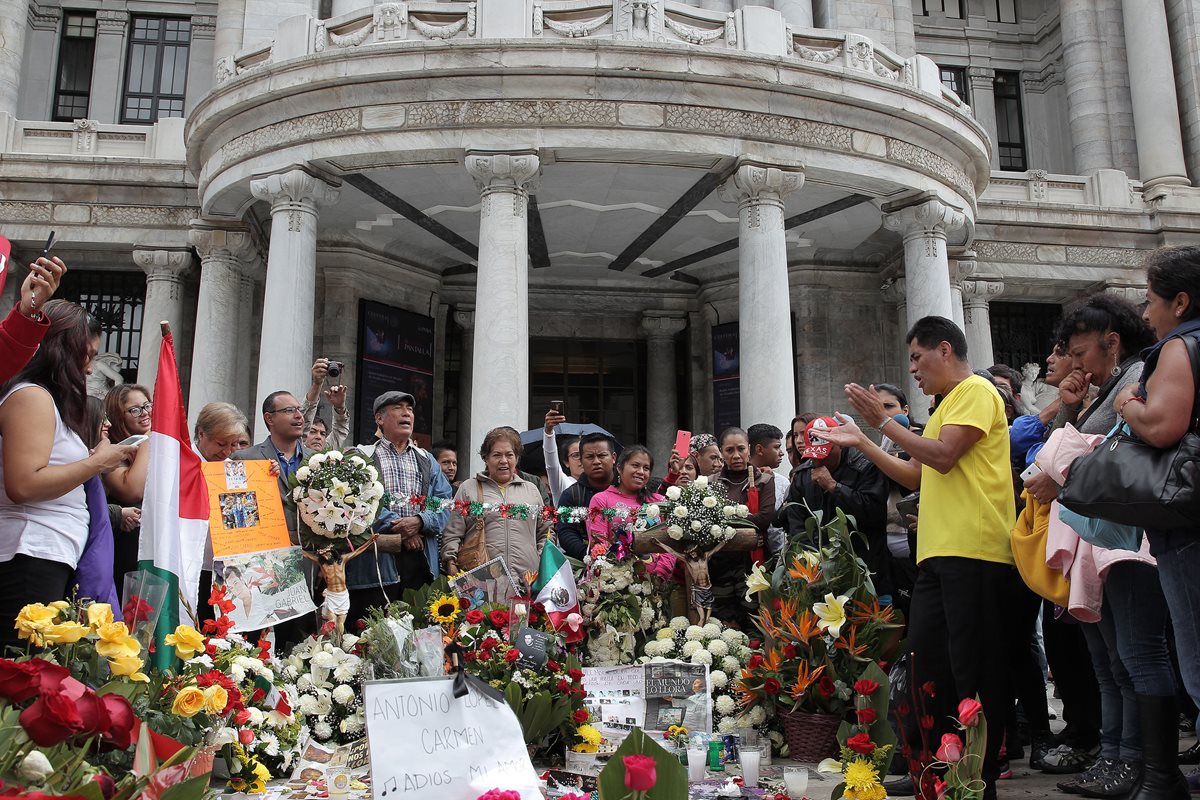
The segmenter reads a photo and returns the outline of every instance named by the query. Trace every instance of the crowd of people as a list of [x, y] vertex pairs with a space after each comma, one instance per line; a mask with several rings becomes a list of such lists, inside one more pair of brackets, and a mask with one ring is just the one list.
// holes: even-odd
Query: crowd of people
[[[735, 504], [747, 504], [758, 537], [755, 551], [722, 552], [710, 560], [713, 614], [730, 625], [750, 629], [755, 606], [745, 581], [755, 559], [769, 560], [811, 534], [810, 517], [843, 511], [854, 518], [860, 555], [870, 568], [880, 601], [903, 612], [913, 681], [937, 686], [930, 711], [940, 728], [960, 698], [979, 696], [990, 723], [983, 777], [988, 798], [1029, 746], [1031, 768], [1064, 775], [1060, 790], [1089, 797], [1186, 798], [1190, 789], [1179, 765], [1200, 763], [1200, 748], [1177, 753], [1180, 725], [1194, 726], [1200, 694], [1200, 546], [1196, 530], [1145, 530], [1125, 547], [1089, 549], [1090, 570], [1072, 569], [1069, 602], [1056, 604], [1041, 583], [1045, 571], [1021, 569], [1014, 542], [1035, 540], [1044, 562], [1062, 486], [1040, 457], [1053, 431], [1067, 428], [1104, 437], [1122, 428], [1152, 447], [1171, 448], [1196, 427], [1196, 371], [1186, 342], [1200, 338], [1200, 246], [1158, 249], [1147, 259], [1147, 302], [1140, 308], [1109, 293], [1086, 297], [1067, 309], [1046, 362], [1044, 383], [1058, 394], [1042, 407], [1027, 411], [1022, 400], [1022, 373], [1004, 364], [973, 370], [963, 332], [949, 319], [926, 316], [908, 330], [909, 371], [931, 403], [925, 427], [913, 421], [912, 398], [892, 383], [846, 384], [845, 397], [854, 417], [829, 408], [797, 414], [786, 432], [768, 422], [691, 435], [687, 452], [655, 453], [600, 432], [566, 438], [555, 433], [566, 419], [556, 406], [545, 414], [541, 457], [531, 459], [515, 427], [496, 427], [480, 443], [481, 472], [463, 476], [464, 457], [447, 441], [424, 450], [414, 439], [416, 402], [401, 386], [373, 399], [375, 438], [355, 446], [377, 468], [390, 502], [376, 543], [346, 566], [350, 620], [399, 597], [401, 591], [501, 556], [516, 577], [537, 572], [542, 544], [553, 539], [568, 556], [582, 561], [596, 542], [612, 539], [613, 514], [461, 514], [447, 504], [413, 505], [411, 497], [536, 508], [633, 511], [704, 475]], [[101, 401], [84, 390], [101, 334], [97, 320], [75, 303], [52, 299], [66, 266], [44, 257], [31, 266], [17, 304], [0, 329], [0, 618], [13, 618], [25, 603], [55, 601], [78, 589], [103, 600], [120, 594], [124, 577], [136, 569], [153, 397], [145, 385], [119, 384]], [[299, 524], [287, 481], [315, 451], [352, 446], [346, 386], [329, 382], [330, 362], [321, 358], [303, 400], [282, 387], [262, 400], [266, 439], [252, 444], [248, 417], [230, 402], [210, 403], [197, 414], [193, 445], [204, 461], [265, 460], [275, 464], [292, 540]], [[1049, 674], [1063, 703], [1065, 727], [1053, 735], [1047, 701]], [[280, 642], [297, 641], [317, 623], [303, 617], [274, 631]], [[206, 561], [199, 606], [214, 578], [211, 554]], [[912, 782], [889, 783], [890, 795], [912, 794]], [[15, 633], [0, 625], [0, 644], [15, 644]], [[318, 416], [323, 399], [332, 418]]]

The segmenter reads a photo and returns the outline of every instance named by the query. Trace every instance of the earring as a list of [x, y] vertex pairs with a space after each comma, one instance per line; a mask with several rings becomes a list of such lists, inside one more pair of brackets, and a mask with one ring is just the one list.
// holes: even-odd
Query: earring
[[1119, 365], [1114, 365], [1110, 372], [1112, 377], [1117, 377], [1121, 371]]

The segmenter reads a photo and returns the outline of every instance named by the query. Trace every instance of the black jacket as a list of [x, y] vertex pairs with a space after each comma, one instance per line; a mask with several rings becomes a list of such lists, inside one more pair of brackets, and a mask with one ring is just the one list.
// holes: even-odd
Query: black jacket
[[784, 511], [784, 525], [791, 540], [805, 535], [805, 522], [810, 515], [808, 509], [823, 512], [822, 519], [826, 523], [835, 517], [835, 509], [839, 508], [846, 514], [854, 517], [856, 530], [861, 531], [870, 541], [885, 534], [889, 482], [885, 475], [859, 451], [847, 448], [837, 469], [830, 471], [837, 484], [835, 491], [826, 493], [812, 479], [810, 474], [816, 463], [808, 459], [798, 467], [792, 481], [787, 500], [790, 504]]
[[[567, 556], [580, 560], [584, 558], [587, 552], [588, 536], [586, 526], [586, 519], [579, 522], [558, 522], [555, 526], [559, 546]], [[594, 489], [585, 475], [581, 480], [566, 489], [559, 498], [559, 507], [577, 507], [588, 508], [592, 498], [602, 490]]]

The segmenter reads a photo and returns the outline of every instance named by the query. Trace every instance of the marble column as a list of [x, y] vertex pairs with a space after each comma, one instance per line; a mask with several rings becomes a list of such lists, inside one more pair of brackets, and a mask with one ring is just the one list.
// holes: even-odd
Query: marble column
[[784, 197], [802, 187], [805, 177], [801, 169], [786, 169], [744, 162], [722, 188], [722, 198], [739, 205], [739, 330], [741, 402], [741, 421], [743, 428], [760, 422], [786, 428], [795, 413], [795, 368], [791, 339], [791, 311], [784, 220]]
[[686, 328], [686, 320], [682, 317], [649, 312], [642, 320], [642, 329], [645, 335], [647, 350], [647, 431], [648, 445], [658, 465], [664, 463], [672, 448], [679, 421], [677, 397], [675, 336]]
[[[340, 192], [323, 180], [301, 169], [294, 169], [250, 182], [253, 197], [268, 201], [271, 206], [271, 231], [263, 306], [259, 367], [255, 400], [256, 407], [271, 392], [282, 390], [301, 396], [310, 383], [313, 351], [318, 206], [334, 202]], [[256, 423], [255, 441], [260, 440], [267, 434], [260, 416]]]
[[968, 358], [974, 369], [986, 369], [993, 365], [995, 361], [990, 323], [989, 302], [1002, 294], [1004, 290], [1004, 283], [997, 279], [973, 278], [963, 281], [964, 308], [966, 325], [965, 330], [968, 348]]
[[201, 409], [210, 402], [224, 401], [239, 404], [243, 399], [237, 392], [238, 374], [248, 372], [247, 344], [250, 340], [241, 328], [239, 310], [243, 303], [242, 284], [242, 264], [255, 254], [250, 233], [243, 229], [215, 227], [195, 220], [189, 232], [189, 241], [199, 254], [201, 267], [192, 364], [192, 378], [188, 400], [189, 426], [194, 427], [195, 420]]
[[89, 118], [105, 124], [119, 123], [121, 119], [121, 93], [124, 82], [124, 72], [130, 17], [128, 10], [102, 9], [97, 12], [97, 32], [89, 112]]
[[1099, 169], [1116, 168], [1116, 162], [1112, 147], [1104, 69], [1105, 49], [1093, 0], [1060, 0], [1060, 21], [1067, 100], [1075, 173], [1089, 174]]
[[462, 332], [458, 403], [458, 441], [459, 475], [466, 475], [467, 466], [473, 452], [477, 451], [482, 442], [472, 442], [471, 415], [474, 332], [474, 306], [468, 304], [458, 305], [454, 313], [454, 319]]
[[893, 304], [896, 310], [897, 334], [895, 342], [895, 364], [899, 377], [895, 383], [905, 391], [910, 407], [910, 417], [920, 423], [927, 419], [928, 404], [921, 398], [925, 397], [909, 372], [909, 348], [905, 339], [909, 328], [906, 281], [903, 277], [888, 280], [881, 288], [881, 293], [886, 303]]
[[[239, 341], [245, 343], [245, 347], [249, 348], [256, 336], [255, 311], [261, 307], [256, 303], [259, 285], [265, 275], [265, 264], [261, 252], [255, 247], [253, 254], [240, 264], [242, 271], [239, 277], [239, 300], [237, 310], [237, 328]], [[242, 364], [237, 371], [233, 402], [248, 413], [248, 418], [253, 419], [258, 415], [254, 394], [256, 390], [257, 382], [249, 349], [247, 349]], [[261, 351], [258, 355], [261, 363], [262, 356]]]
[[0, 48], [0, 114], [7, 113], [15, 118], [17, 114], [20, 84], [29, 10], [29, 3], [24, 0], [0, 0], [0, 40], [3, 44]]
[[1140, 177], [1146, 188], [1163, 184], [1189, 185], [1185, 163], [1177, 94], [1164, 0], [1123, 0], [1123, 17]]
[[231, 58], [243, 47], [243, 33], [245, 25], [246, 7], [246, 0], [218, 0], [217, 5], [213, 59], [214, 65], [223, 58]]
[[987, 133], [990, 140], [991, 169], [999, 169], [998, 132], [994, 93], [995, 71], [991, 68], [972, 66], [967, 69], [967, 77], [970, 89], [969, 94], [970, 105], [976, 120]]
[[183, 275], [192, 266], [193, 258], [188, 250], [148, 250], [138, 249], [133, 251], [134, 262], [148, 274], [139, 355], [137, 382], [153, 390], [156, 378], [162, 338], [159, 323], [163, 321], [169, 322], [174, 339], [177, 359], [187, 346], [180, 338], [183, 332], [184, 298]]
[[946, 233], [964, 225], [966, 220], [962, 213], [937, 199], [923, 196], [914, 203], [905, 206], [903, 201], [884, 205], [883, 223], [886, 228], [901, 233], [903, 238], [908, 326], [925, 316], [934, 315], [954, 319], [953, 300], [946, 247]]
[[[507, 424], [523, 431], [529, 421], [528, 279], [528, 193], [541, 165], [537, 154], [530, 152], [499, 153], [472, 151], [466, 155], [465, 166], [479, 188], [481, 196], [478, 271], [473, 349], [471, 409], [471, 440], [477, 447], [490, 429]], [[483, 465], [476, 453], [471, 456], [472, 473]]]

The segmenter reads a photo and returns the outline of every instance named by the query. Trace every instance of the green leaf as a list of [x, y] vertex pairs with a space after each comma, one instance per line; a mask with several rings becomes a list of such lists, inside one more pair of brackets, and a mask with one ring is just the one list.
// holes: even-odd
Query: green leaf
[[160, 800], [202, 800], [207, 792], [209, 784], [209, 775], [200, 775], [186, 780], [178, 784], [172, 785], [163, 790]]
[[634, 728], [599, 774], [600, 800], [621, 800], [631, 794], [625, 786], [625, 770], [623, 756], [644, 755], [654, 758], [656, 765], [656, 785], [645, 794], [646, 800], [677, 800], [688, 797], [687, 771], [676, 756], [668, 752], [640, 729]]
[[143, 692], [143, 687], [135, 683], [113, 680], [105, 684], [95, 691], [96, 695], [100, 696], [108, 694], [116, 694], [122, 696], [131, 701]]

